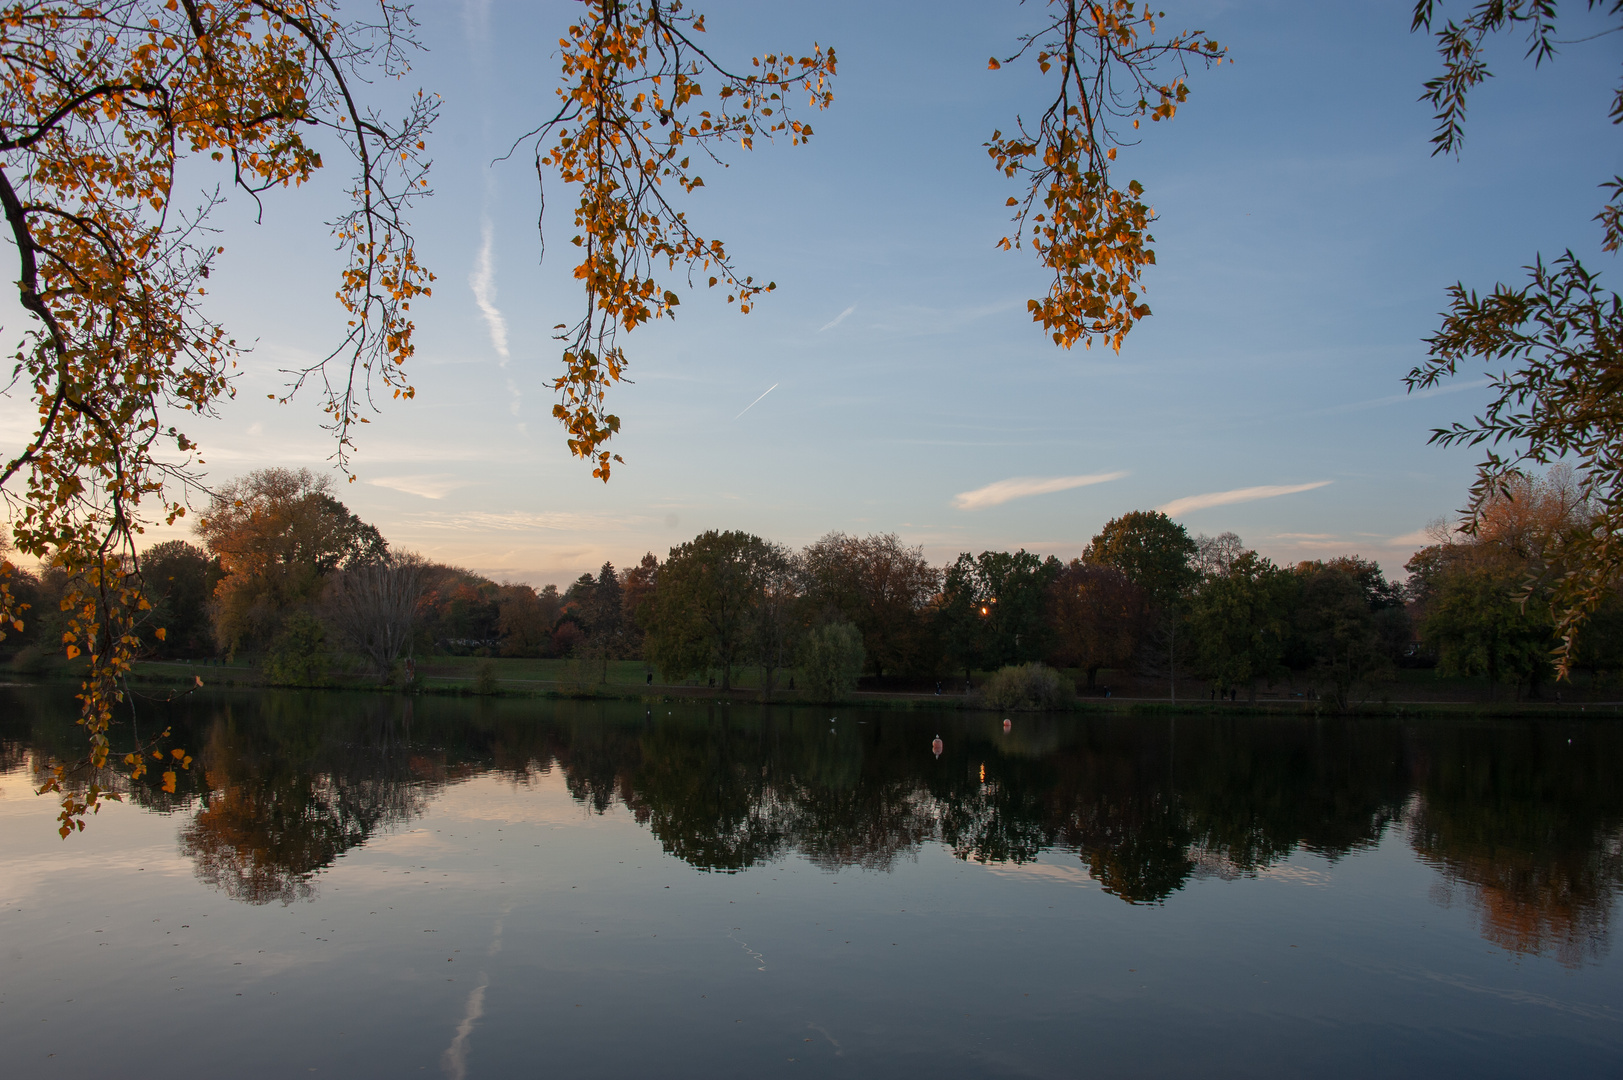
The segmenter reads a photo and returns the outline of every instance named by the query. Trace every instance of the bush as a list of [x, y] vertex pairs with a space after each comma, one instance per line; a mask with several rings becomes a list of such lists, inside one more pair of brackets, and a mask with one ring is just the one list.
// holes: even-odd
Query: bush
[[865, 660], [861, 634], [851, 623], [835, 622], [817, 628], [808, 635], [801, 650], [801, 667], [804, 677], [805, 695], [813, 700], [829, 702], [841, 700], [854, 691]]
[[265, 679], [272, 685], [289, 686], [323, 686], [329, 682], [328, 674], [333, 658], [328, 647], [326, 629], [320, 621], [309, 614], [299, 613], [291, 616], [272, 642], [264, 666]]
[[494, 660], [486, 659], [475, 663], [473, 689], [476, 694], [486, 696], [496, 694], [498, 689], [497, 666]]
[[990, 677], [981, 689], [982, 702], [989, 707], [1001, 711], [1042, 710], [1059, 708], [1066, 704], [1071, 697], [1070, 688], [1056, 671], [1039, 662], [1004, 667]]
[[37, 675], [43, 673], [49, 665], [49, 659], [44, 649], [37, 645], [28, 645], [19, 650], [10, 661], [11, 671], [20, 675]]

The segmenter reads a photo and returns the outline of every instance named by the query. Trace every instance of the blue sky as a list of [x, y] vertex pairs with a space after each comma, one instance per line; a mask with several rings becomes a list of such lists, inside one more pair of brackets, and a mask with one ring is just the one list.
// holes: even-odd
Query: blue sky
[[[1496, 78], [1474, 93], [1462, 159], [1430, 157], [1431, 112], [1416, 96], [1437, 65], [1430, 39], [1408, 33], [1409, 4], [1167, 1], [1165, 24], [1202, 28], [1228, 47], [1235, 63], [1191, 74], [1191, 102], [1119, 159], [1120, 179], [1139, 178], [1160, 217], [1146, 296], [1154, 311], [1115, 353], [1053, 348], [1023, 309], [1047, 284], [1030, 252], [997, 252], [1011, 188], [981, 149], [991, 131], [1044, 108], [1044, 80], [1027, 69], [985, 70], [1040, 13], [1009, 0], [860, 3], [702, 2], [712, 46], [725, 57], [832, 44], [840, 56], [834, 103], [808, 146], [765, 145], [710, 173], [687, 207], [700, 229], [725, 238], [745, 270], [780, 286], [745, 317], [702, 290], [685, 296], [679, 318], [624, 337], [635, 383], [616, 392], [624, 463], [606, 487], [566, 453], [546, 385], [560, 354], [549, 327], [575, 318], [567, 192], [549, 188], [549, 259], [538, 263], [536, 182], [526, 154], [491, 164], [554, 100], [557, 38], [577, 4], [496, 1], [419, 5], [425, 44], [411, 79], [445, 99], [433, 144], [435, 196], [418, 212], [419, 255], [440, 276], [433, 300], [420, 306], [415, 402], [389, 404], [367, 429], [344, 500], [396, 544], [505, 579], [563, 583], [609, 559], [621, 565], [712, 528], [740, 528], [798, 546], [828, 531], [894, 531], [941, 562], [962, 551], [1020, 547], [1071, 558], [1111, 516], [1168, 505], [1192, 533], [1230, 530], [1277, 561], [1359, 552], [1398, 572], [1427, 522], [1461, 505], [1475, 456], [1425, 445], [1429, 428], [1472, 413], [1487, 399], [1476, 374], [1418, 399], [1402, 389], [1455, 279], [1484, 289], [1569, 246], [1612, 278], [1615, 261], [1598, 251], [1599, 182], [1623, 167], [1606, 109], [1623, 51], [1618, 35], [1569, 48], [1535, 72], [1514, 38], [1493, 43]], [[238, 200], [225, 210], [215, 313], [255, 349], [223, 418], [198, 428], [213, 482], [265, 465], [330, 467], [316, 400], [269, 404], [287, 361], [324, 352], [343, 324], [332, 295], [337, 269], [321, 220], [334, 212], [340, 175], [270, 200], [264, 226]], [[1197, 496], [1248, 489], [1258, 498], [1208, 505]], [[1597, 28], [1576, 10], [1565, 38]], [[6, 430], [26, 414], [7, 403]]]

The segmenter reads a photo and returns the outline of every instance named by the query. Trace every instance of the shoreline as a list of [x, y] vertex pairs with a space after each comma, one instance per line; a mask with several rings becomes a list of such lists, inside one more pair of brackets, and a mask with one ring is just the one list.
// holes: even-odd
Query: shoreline
[[[480, 693], [471, 679], [424, 675], [417, 687], [383, 684], [370, 677], [342, 676], [321, 686], [273, 686], [260, 681], [251, 667], [225, 668], [233, 673], [225, 678], [206, 678], [196, 665], [174, 665], [187, 669], [173, 674], [142, 667], [127, 680], [132, 686], [220, 691], [313, 691], [414, 696], [629, 702], [645, 704], [703, 704], [721, 706], [840, 706], [909, 711], [1008, 713], [985, 705], [972, 696], [864, 690], [837, 701], [818, 701], [787, 691], [765, 699], [755, 688], [736, 688], [724, 694], [715, 688], [667, 684], [631, 685], [608, 683], [588, 689], [563, 687], [565, 680], [499, 679], [489, 691]], [[1348, 717], [1402, 719], [1453, 718], [1540, 720], [1586, 720], [1623, 719], [1623, 701], [1581, 702], [1530, 701], [1456, 701], [1374, 700], [1357, 703], [1342, 713], [1320, 699], [1300, 698], [1224, 702], [1196, 699], [1173, 701], [1168, 697], [1081, 697], [1059, 708], [1015, 710], [1022, 715], [1171, 717], [1178, 716], [1260, 716], [1316, 718]], [[78, 678], [64, 671], [7, 677], [0, 685], [17, 687], [44, 684], [72, 685]]]

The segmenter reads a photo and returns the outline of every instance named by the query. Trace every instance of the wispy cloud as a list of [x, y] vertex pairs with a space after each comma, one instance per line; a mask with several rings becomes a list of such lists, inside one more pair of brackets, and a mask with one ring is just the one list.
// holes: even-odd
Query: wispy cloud
[[1294, 485], [1265, 485], [1190, 496], [1174, 500], [1156, 509], [1172, 518], [1191, 511], [1217, 506], [1267, 499], [1312, 490], [1326, 486], [1332, 482], [1328, 480]]
[[1425, 547], [1437, 542], [1428, 529], [1422, 528], [1385, 540], [1384, 543], [1389, 546], [1405, 548], [1418, 548]]
[[512, 415], [516, 417], [520, 415], [522, 400], [522, 392], [513, 379], [507, 379], [507, 389], [511, 398], [509, 408]]
[[976, 510], [998, 505], [1019, 498], [1062, 491], [1116, 480], [1127, 475], [1125, 471], [1107, 473], [1061, 477], [1019, 477], [1006, 479], [954, 496], [953, 503], [959, 509]]
[[489, 46], [489, 18], [490, 0], [464, 0], [462, 8], [464, 31], [470, 43], [476, 46]]
[[818, 329], [819, 334], [838, 325], [854, 312], [855, 305], [849, 306], [833, 319]]
[[779, 383], [775, 383], [755, 399], [735, 416], [735, 420], [740, 418], [747, 412], [757, 403], [778, 387]]
[[520, 511], [498, 512], [472, 511], [464, 514], [426, 515], [415, 518], [412, 523], [418, 528], [478, 532], [518, 532], [541, 531], [576, 533], [609, 532], [648, 524], [650, 519], [644, 516], [560, 511], [556, 512], [530, 513]]
[[365, 481], [371, 485], [418, 496], [426, 499], [437, 500], [464, 485], [455, 478], [447, 474], [422, 474], [404, 476], [377, 478]]
[[1315, 410], [1308, 415], [1322, 415], [1351, 412], [1482, 388], [1489, 385], [1489, 380], [1484, 378], [1465, 382], [1444, 384], [1412, 392], [1397, 394]]
[[504, 367], [509, 355], [507, 324], [503, 315], [495, 304], [495, 277], [493, 263], [493, 225], [487, 216], [482, 222], [482, 243], [474, 273], [470, 275], [469, 282], [477, 304], [486, 322], [493, 347], [502, 360]]

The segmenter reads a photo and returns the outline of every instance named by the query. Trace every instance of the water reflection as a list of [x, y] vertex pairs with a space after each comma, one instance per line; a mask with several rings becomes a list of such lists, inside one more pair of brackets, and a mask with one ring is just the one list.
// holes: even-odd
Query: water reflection
[[410, 701], [402, 716], [389, 708], [369, 713], [356, 725], [323, 720], [319, 703], [291, 698], [267, 700], [255, 723], [240, 723], [229, 708], [202, 729], [200, 807], [180, 834], [180, 850], [196, 862], [198, 876], [238, 900], [258, 904], [311, 898], [313, 874], [381, 830], [421, 815], [434, 788], [445, 784], [447, 771], [441, 758], [416, 752], [409, 743]]
[[1589, 750], [1565, 731], [1529, 726], [1502, 732], [1499, 752], [1490, 758], [1471, 751], [1464, 738], [1430, 740], [1424, 747], [1426, 783], [1405, 816], [1411, 845], [1420, 857], [1443, 873], [1444, 882], [1433, 894], [1441, 904], [1465, 902], [1477, 907], [1483, 937], [1512, 952], [1553, 955], [1570, 967], [1601, 956], [1608, 945], [1610, 918], [1623, 876], [1623, 831], [1618, 828], [1618, 787], [1613, 763], [1588, 760]]
[[[159, 812], [187, 812], [178, 841], [201, 879], [250, 904], [313, 898], [319, 871], [370, 837], [422, 814], [438, 790], [471, 776], [493, 772], [521, 785], [556, 769], [586, 813], [623, 806], [673, 855], [704, 871], [737, 872], [797, 853], [825, 869], [885, 870], [938, 842], [964, 860], [1014, 864], [1071, 853], [1103, 889], [1130, 904], [1163, 903], [1195, 877], [1256, 877], [1301, 850], [1334, 860], [1376, 843], [1394, 828], [1440, 876], [1436, 902], [1476, 906], [1484, 937], [1511, 952], [1549, 954], [1574, 967], [1607, 951], [1611, 911], [1623, 880], [1623, 735], [1614, 725], [1340, 721], [1025, 718], [1011, 731], [999, 719], [874, 712], [830, 722], [819, 714], [719, 708], [658, 716], [643, 706], [278, 694], [186, 701], [161, 716], [199, 762], [173, 797], [145, 784], [128, 797]], [[54, 696], [10, 691], [0, 732], [0, 761], [34, 763], [72, 749], [71, 711]]]

